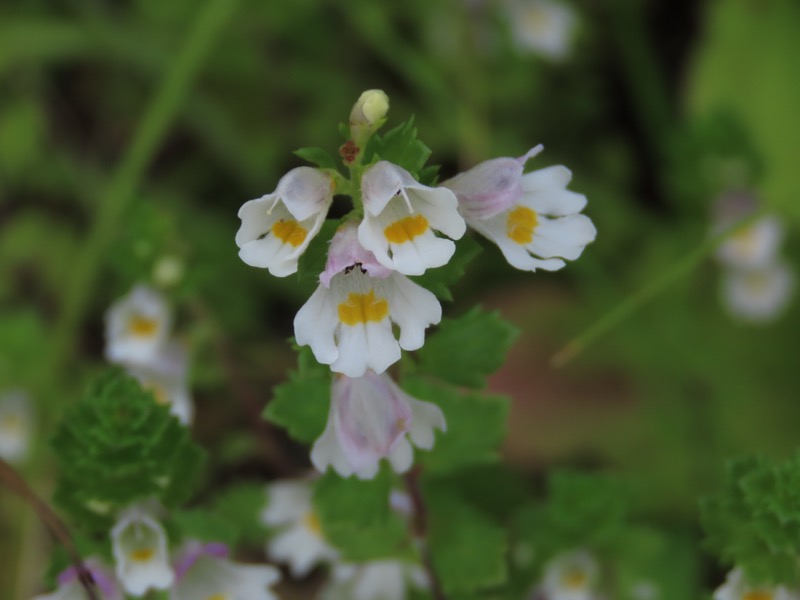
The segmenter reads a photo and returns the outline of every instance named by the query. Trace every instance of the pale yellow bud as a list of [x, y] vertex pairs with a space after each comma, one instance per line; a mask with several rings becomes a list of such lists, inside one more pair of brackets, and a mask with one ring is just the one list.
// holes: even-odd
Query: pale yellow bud
[[389, 97], [381, 90], [368, 90], [363, 92], [358, 100], [353, 107], [350, 116], [351, 135], [354, 141], [370, 136], [376, 130], [382, 125], [389, 109]]

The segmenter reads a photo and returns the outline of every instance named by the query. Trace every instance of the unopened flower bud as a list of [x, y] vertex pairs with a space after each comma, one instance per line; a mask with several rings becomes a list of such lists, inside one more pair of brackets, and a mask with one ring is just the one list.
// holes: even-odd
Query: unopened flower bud
[[353, 107], [350, 116], [351, 137], [356, 143], [363, 142], [383, 124], [389, 109], [389, 97], [381, 90], [368, 90], [363, 93]]

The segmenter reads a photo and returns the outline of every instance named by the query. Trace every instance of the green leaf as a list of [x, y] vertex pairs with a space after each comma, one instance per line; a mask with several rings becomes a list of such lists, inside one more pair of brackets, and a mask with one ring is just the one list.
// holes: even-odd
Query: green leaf
[[326, 538], [341, 551], [345, 560], [362, 561], [385, 557], [397, 557], [410, 554], [406, 524], [398, 514], [390, 509], [389, 499], [393, 477], [389, 469], [385, 467], [373, 480], [343, 479], [330, 471], [315, 482], [313, 502]]
[[41, 373], [42, 360], [45, 355], [48, 341], [44, 324], [35, 312], [28, 310], [19, 310], [3, 313], [0, 317], [0, 387], [30, 383]]
[[330, 399], [331, 377], [329, 369], [317, 363], [308, 347], [303, 347], [299, 353], [299, 365], [298, 370], [290, 373], [288, 381], [275, 387], [272, 400], [268, 403], [264, 412], [264, 418], [286, 429], [291, 437], [299, 442], [309, 444], [322, 434], [327, 420]]
[[414, 117], [412, 116], [405, 122], [389, 131], [382, 136], [376, 134], [371, 138], [364, 153], [366, 158], [365, 165], [378, 160], [385, 160], [400, 166], [410, 172], [417, 179], [432, 151], [417, 137], [417, 130], [414, 126]]
[[503, 320], [497, 312], [487, 312], [476, 306], [467, 313], [455, 319], [444, 319], [436, 332], [427, 339], [425, 344], [417, 353], [420, 371], [454, 384], [478, 388], [484, 387], [486, 383], [485, 378], [504, 363], [506, 353], [518, 334], [518, 329]]
[[329, 169], [336, 170], [336, 163], [331, 155], [324, 149], [316, 147], [308, 147], [296, 150], [294, 154], [303, 159], [317, 166], [322, 169]]
[[428, 269], [422, 276], [410, 277], [413, 281], [431, 291], [441, 300], [452, 301], [453, 297], [449, 288], [458, 282], [464, 275], [468, 264], [482, 251], [481, 245], [471, 236], [465, 236], [456, 242], [456, 249], [454, 255], [447, 264], [442, 267], [434, 269]]
[[212, 503], [213, 510], [225, 523], [227, 528], [235, 533], [237, 542], [241, 540], [254, 544], [261, 544], [266, 537], [267, 531], [260, 516], [266, 505], [265, 487], [262, 483], [249, 482], [238, 484], [228, 488], [219, 495]]
[[403, 381], [402, 387], [410, 394], [418, 399], [432, 402], [442, 408], [447, 424], [447, 432], [438, 435], [433, 449], [428, 452], [416, 450], [416, 460], [423, 464], [428, 471], [447, 472], [466, 467], [494, 462], [498, 459], [500, 446], [505, 436], [505, 428], [510, 402], [506, 397], [476, 393], [462, 394], [458, 391], [417, 378], [409, 378]]
[[445, 593], [450, 596], [459, 597], [482, 588], [503, 584], [507, 577], [506, 555], [508, 550], [507, 533], [489, 517], [472, 506], [462, 497], [445, 486], [431, 484], [424, 487], [424, 497], [428, 511], [428, 544], [434, 569]]
[[238, 538], [238, 531], [234, 528], [230, 527], [225, 518], [211, 511], [200, 509], [181, 510], [172, 514], [168, 526], [169, 530], [178, 530], [174, 533], [170, 531], [170, 538], [189, 539], [205, 542], [220, 542], [230, 546], [236, 545]]

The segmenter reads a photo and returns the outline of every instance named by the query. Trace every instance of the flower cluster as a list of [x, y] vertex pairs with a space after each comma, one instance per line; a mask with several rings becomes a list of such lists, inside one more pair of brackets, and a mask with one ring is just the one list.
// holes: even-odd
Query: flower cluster
[[800, 599], [800, 594], [796, 591], [791, 591], [784, 586], [761, 586], [752, 584], [747, 581], [740, 569], [735, 569], [728, 573], [725, 583], [716, 590], [713, 596], [714, 600], [796, 600]]
[[427, 450], [434, 445], [434, 429], [446, 430], [446, 420], [438, 406], [412, 398], [394, 383], [386, 371], [401, 358], [402, 350], [413, 351], [423, 347], [427, 329], [441, 321], [442, 309], [436, 296], [410, 278], [447, 264], [454, 255], [457, 241], [471, 228], [495, 243], [512, 266], [526, 271], [561, 269], [567, 260], [575, 260], [597, 233], [590, 219], [580, 213], [586, 204], [585, 196], [566, 190], [572, 174], [564, 166], [551, 167], [524, 174], [525, 163], [543, 149], [540, 145], [518, 159], [502, 158], [484, 162], [436, 187], [423, 184], [405, 167], [364, 153], [371, 134], [384, 122], [389, 100], [380, 90], [365, 91], [351, 112], [351, 138], [340, 151], [352, 177], [348, 180], [331, 168], [296, 167], [281, 178], [274, 192], [245, 203], [238, 212], [242, 223], [235, 237], [241, 259], [249, 265], [265, 268], [280, 278], [298, 271], [300, 257], [321, 230], [336, 193], [352, 195], [353, 206], [329, 242], [325, 268], [318, 274], [319, 286], [294, 317], [296, 343], [310, 347], [317, 361], [329, 366], [336, 375], [332, 387], [328, 424], [311, 451], [312, 463], [321, 471], [330, 466], [342, 476], [374, 477], [380, 460], [386, 457], [398, 473], [407, 470], [413, 462], [412, 444]]
[[[740, 320], [752, 322], [768, 322], [778, 317], [790, 300], [794, 286], [794, 275], [787, 265], [781, 260], [779, 252], [784, 236], [783, 223], [775, 215], [766, 215], [736, 232], [722, 243], [717, 251], [717, 259], [724, 269], [721, 285], [721, 294], [724, 304], [731, 315]], [[715, 229], [723, 229], [739, 219], [747, 216], [756, 210], [755, 201], [749, 194], [730, 194], [720, 198], [716, 206]]]
[[123, 366], [128, 374], [138, 380], [142, 387], [151, 391], [157, 402], [170, 406], [170, 412], [186, 425], [191, 423], [194, 411], [193, 403], [188, 387], [188, 355], [184, 345], [170, 337], [172, 314], [165, 298], [158, 291], [143, 285], [138, 285], [130, 293], [113, 304], [106, 313], [106, 358], [111, 362]]

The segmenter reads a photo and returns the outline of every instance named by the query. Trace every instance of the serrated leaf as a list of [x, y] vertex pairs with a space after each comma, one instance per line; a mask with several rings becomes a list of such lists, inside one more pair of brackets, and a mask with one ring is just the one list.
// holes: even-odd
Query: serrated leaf
[[439, 378], [453, 384], [481, 388], [486, 384], [485, 378], [504, 363], [506, 353], [519, 333], [516, 327], [502, 320], [497, 312], [486, 312], [478, 306], [458, 318], [442, 320], [438, 330], [426, 340], [426, 344], [418, 351], [419, 371]]
[[432, 152], [422, 141], [417, 138], [417, 130], [414, 126], [414, 116], [381, 136], [377, 134], [373, 136], [368, 144], [364, 155], [368, 164], [378, 159], [385, 160], [400, 166], [410, 172], [416, 179]]
[[471, 236], [465, 236], [456, 242], [456, 249], [454, 255], [447, 264], [442, 267], [434, 269], [428, 269], [422, 276], [410, 277], [413, 281], [436, 294], [438, 298], [451, 302], [453, 298], [449, 288], [460, 280], [465, 273], [467, 265], [483, 250], [480, 244]]
[[232, 487], [228, 488], [217, 497], [212, 504], [213, 512], [221, 518], [229, 529], [235, 532], [237, 541], [242, 540], [255, 544], [261, 544], [266, 537], [267, 531], [261, 520], [260, 515], [266, 504], [264, 485], [259, 483], [241, 483]]
[[423, 464], [427, 470], [439, 472], [450, 472], [461, 468], [489, 463], [497, 460], [499, 448], [505, 436], [506, 423], [510, 402], [507, 397], [475, 393], [463, 394], [452, 389], [417, 378], [408, 378], [402, 382], [402, 387], [414, 397], [437, 404], [443, 411], [447, 426], [447, 432], [437, 435], [435, 445], [430, 452], [417, 451], [416, 460]]
[[316, 147], [308, 147], [295, 150], [294, 154], [306, 161], [311, 163], [322, 169], [329, 169], [336, 170], [336, 163], [331, 155], [324, 149]]

